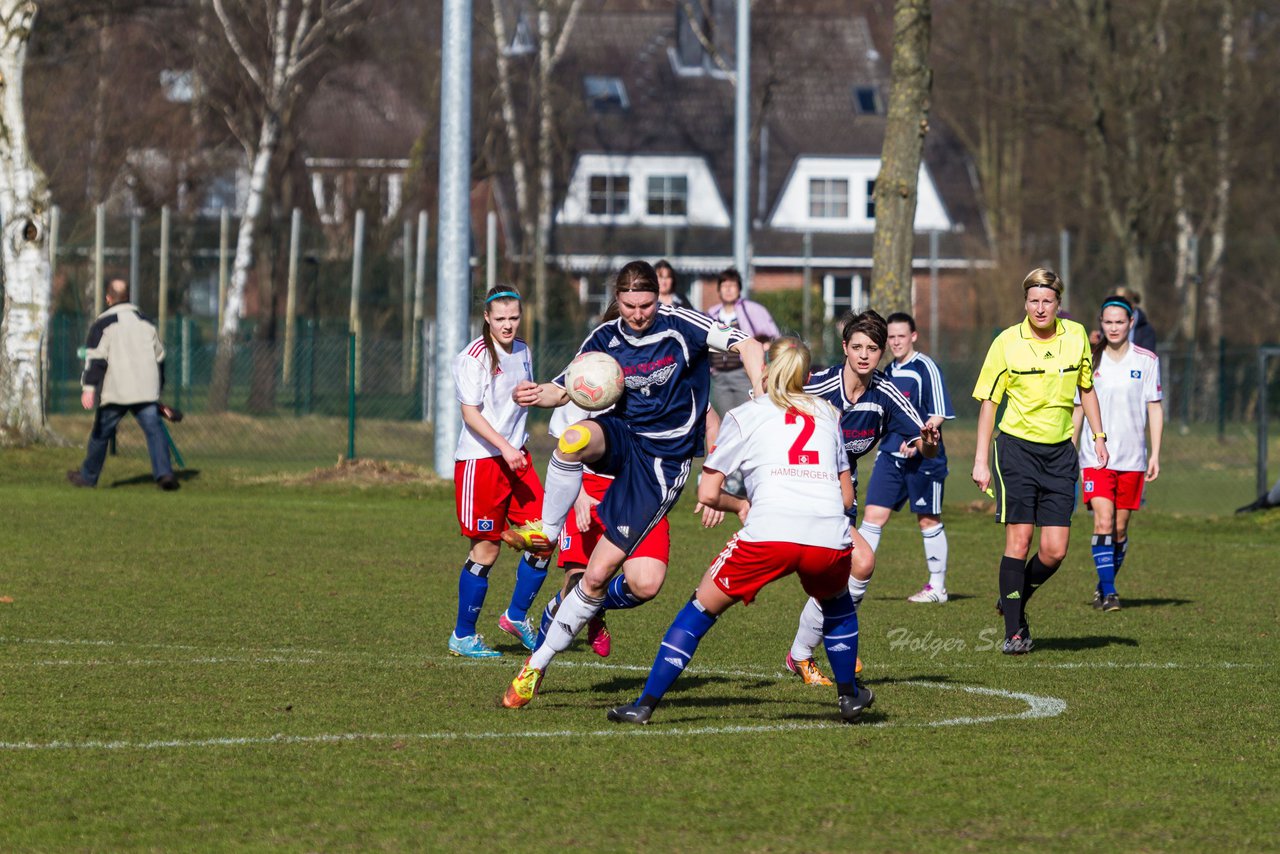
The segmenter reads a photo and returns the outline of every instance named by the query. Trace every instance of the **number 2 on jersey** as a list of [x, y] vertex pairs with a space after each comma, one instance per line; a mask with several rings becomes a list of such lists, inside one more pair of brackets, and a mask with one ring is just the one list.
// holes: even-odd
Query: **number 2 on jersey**
[[791, 465], [820, 465], [820, 455], [818, 451], [806, 448], [805, 445], [815, 432], [815, 422], [812, 415], [792, 409], [785, 414], [785, 423], [789, 425], [801, 422], [801, 428], [798, 436], [791, 446], [788, 455], [788, 460]]

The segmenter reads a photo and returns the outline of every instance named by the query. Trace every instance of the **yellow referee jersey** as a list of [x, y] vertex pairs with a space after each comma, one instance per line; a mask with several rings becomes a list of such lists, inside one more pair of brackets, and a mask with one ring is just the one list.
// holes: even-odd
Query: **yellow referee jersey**
[[1058, 319], [1055, 336], [1048, 341], [1035, 338], [1029, 319], [1006, 329], [991, 344], [972, 395], [978, 401], [991, 400], [998, 405], [1007, 394], [1009, 403], [998, 426], [1002, 432], [1028, 441], [1051, 444], [1070, 439], [1073, 431], [1072, 416], [1076, 388], [1087, 389], [1093, 386], [1092, 353], [1084, 325], [1070, 320]]

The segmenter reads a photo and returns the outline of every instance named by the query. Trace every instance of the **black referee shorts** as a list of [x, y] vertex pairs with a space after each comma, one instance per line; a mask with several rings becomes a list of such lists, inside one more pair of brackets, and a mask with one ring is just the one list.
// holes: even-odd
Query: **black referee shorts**
[[1079, 468], [1076, 448], [1069, 440], [1054, 444], [1035, 443], [1002, 433], [995, 438], [994, 475], [997, 521], [1006, 524], [1027, 524], [1068, 527], [1074, 509]]

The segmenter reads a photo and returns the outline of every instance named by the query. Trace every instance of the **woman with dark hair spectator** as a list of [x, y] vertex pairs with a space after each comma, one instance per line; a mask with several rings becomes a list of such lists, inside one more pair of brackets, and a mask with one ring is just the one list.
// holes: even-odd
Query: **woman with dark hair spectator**
[[[776, 324], [764, 305], [742, 297], [742, 277], [738, 270], [729, 267], [718, 275], [717, 290], [720, 302], [707, 312], [713, 321], [741, 331], [765, 345], [779, 334]], [[713, 404], [720, 414], [744, 403], [749, 397], [751, 383], [743, 371], [743, 360], [735, 353], [717, 353], [711, 357]]]
[[690, 302], [680, 293], [674, 267], [665, 258], [653, 265], [658, 278], [659, 292], [659, 300], [662, 304], [677, 308], [690, 308]]

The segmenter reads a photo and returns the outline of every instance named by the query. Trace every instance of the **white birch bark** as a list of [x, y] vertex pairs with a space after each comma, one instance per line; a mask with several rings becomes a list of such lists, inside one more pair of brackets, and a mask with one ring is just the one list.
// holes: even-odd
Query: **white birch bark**
[[28, 40], [38, 7], [34, 0], [0, 0], [0, 223], [0, 269], [4, 284], [4, 310], [0, 333], [0, 440], [28, 443], [49, 436], [44, 411], [42, 344], [47, 331], [51, 292], [51, 270], [47, 253], [47, 219], [50, 200], [45, 177], [31, 159], [23, 105], [23, 76]]
[[[327, 49], [348, 32], [352, 14], [366, 4], [368, 0], [347, 0], [325, 3], [314, 0], [269, 0], [266, 4], [266, 33], [254, 32], [250, 11], [257, 8], [242, 0], [209, 0], [229, 49], [256, 89], [259, 97], [259, 133], [253, 144], [246, 144], [246, 154], [252, 168], [249, 189], [240, 218], [235, 257], [217, 349], [209, 403], [211, 411], [225, 410], [230, 394], [232, 360], [253, 259], [256, 235], [269, 193], [269, 182], [286, 116], [292, 115], [304, 71]], [[270, 53], [265, 62], [253, 55], [245, 46], [264, 39]]]

